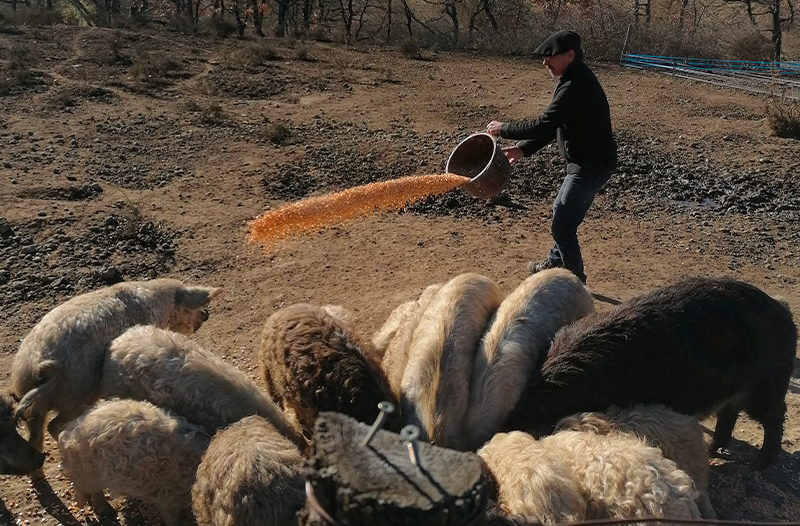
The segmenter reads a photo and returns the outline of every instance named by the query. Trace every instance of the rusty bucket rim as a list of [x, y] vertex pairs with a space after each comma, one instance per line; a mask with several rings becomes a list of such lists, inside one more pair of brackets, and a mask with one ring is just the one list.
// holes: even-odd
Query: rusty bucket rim
[[[447, 160], [445, 171], [450, 172], [454, 156], [461, 150], [463, 145], [480, 137], [481, 139], [477, 141], [482, 149], [484, 145], [491, 145], [491, 154], [480, 172], [459, 186], [464, 190], [475, 197], [484, 198], [491, 198], [500, 193], [507, 183], [511, 173], [511, 166], [504, 152], [497, 141], [497, 138], [485, 131], [479, 131], [471, 134], [458, 143], [451, 153]], [[486, 143], [481, 140], [484, 136], [490, 139], [492, 143]], [[469, 177], [464, 174], [454, 171], [450, 173]], [[459, 170], [461, 166], [455, 166]]]
[[[471, 134], [458, 143], [456, 146], [451, 152], [449, 156], [445, 167], [445, 171], [448, 171], [453, 156], [464, 143], [477, 136], [485, 136], [490, 138], [495, 146], [498, 144], [496, 138], [487, 132], [483, 131], [479, 131]], [[492, 147], [492, 154], [485, 166], [478, 174], [470, 179], [468, 183], [476, 183], [478, 178], [485, 174], [486, 171], [490, 169], [497, 153], [497, 147]]]

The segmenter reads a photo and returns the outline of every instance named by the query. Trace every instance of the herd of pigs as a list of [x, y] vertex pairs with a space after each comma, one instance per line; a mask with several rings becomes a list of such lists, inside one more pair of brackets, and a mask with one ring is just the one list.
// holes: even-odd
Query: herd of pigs
[[[50, 311], [24, 338], [12, 362], [11, 392], [0, 397], [0, 473], [43, 478], [45, 431], [57, 440], [62, 471], [72, 480], [77, 505], [91, 505], [96, 514], [117, 514], [104, 493], [139, 499], [155, 507], [168, 526], [195, 520], [201, 526], [285, 526], [298, 522], [307, 500], [306, 472], [318, 415], [331, 410], [371, 425], [380, 414], [386, 432], [415, 424], [421, 439], [445, 448], [477, 453], [484, 467], [490, 502], [484, 523], [562, 523], [585, 519], [639, 517], [715, 518], [706, 490], [710, 456], [726, 448], [741, 410], [763, 426], [763, 445], [750, 466], [758, 470], [774, 464], [780, 455], [788, 387], [796, 359], [797, 331], [788, 305], [749, 284], [726, 278], [686, 278], [598, 312], [591, 295], [575, 276], [560, 268], [531, 275], [507, 296], [488, 278], [471, 272], [426, 288], [417, 299], [400, 305], [371, 339], [362, 338], [349, 312], [341, 306], [297, 304], [278, 310], [265, 321], [258, 353], [260, 385], [189, 338], [208, 318], [208, 307], [221, 289], [186, 284], [174, 279], [126, 282], [78, 296]], [[717, 415], [712, 443], [707, 445], [698, 418]], [[387, 400], [398, 409], [388, 414], [377, 406]], [[324, 512], [335, 525], [337, 509]]]

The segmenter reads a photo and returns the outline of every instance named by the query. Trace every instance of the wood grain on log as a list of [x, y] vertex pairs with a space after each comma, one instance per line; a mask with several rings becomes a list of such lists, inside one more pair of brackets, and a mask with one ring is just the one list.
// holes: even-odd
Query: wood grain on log
[[[487, 485], [482, 478], [480, 458], [473, 453], [450, 450], [422, 442], [416, 443], [417, 465], [410, 458], [408, 445], [395, 433], [380, 429], [367, 446], [362, 446], [362, 441], [369, 431], [369, 426], [339, 413], [323, 412], [316, 422], [307, 477], [316, 502], [338, 525], [391, 526], [409, 525], [420, 526], [464, 526], [484, 523], [487, 504]], [[308, 503], [300, 523], [306, 526], [329, 523]]]

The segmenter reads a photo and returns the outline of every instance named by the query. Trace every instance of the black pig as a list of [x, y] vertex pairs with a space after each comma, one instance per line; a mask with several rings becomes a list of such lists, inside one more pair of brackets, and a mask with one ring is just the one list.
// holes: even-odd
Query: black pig
[[529, 379], [525, 393], [506, 422], [506, 429], [518, 429], [536, 434], [549, 431], [559, 418], [583, 411], [601, 411], [613, 405], [624, 406], [636, 403], [665, 405], [680, 413], [701, 417], [717, 413], [717, 422], [712, 445], [712, 453], [728, 446], [739, 412], [743, 410], [764, 427], [763, 446], [750, 467], [760, 469], [775, 463], [780, 452], [786, 408], [785, 397], [793, 369], [797, 344], [797, 330], [788, 307], [752, 285], [731, 279], [694, 277], [649, 292], [607, 311], [593, 314], [565, 327], [556, 335], [539, 375]]

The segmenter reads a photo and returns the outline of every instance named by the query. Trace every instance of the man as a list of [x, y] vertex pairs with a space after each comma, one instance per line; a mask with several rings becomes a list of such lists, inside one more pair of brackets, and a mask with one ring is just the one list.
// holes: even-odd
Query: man
[[523, 157], [532, 155], [556, 138], [561, 155], [567, 162], [566, 175], [554, 203], [551, 231], [554, 243], [547, 258], [542, 261], [529, 263], [529, 272], [534, 273], [550, 268], [566, 267], [586, 284], [586, 277], [576, 230], [583, 220], [597, 193], [609, 179], [617, 167], [617, 150], [612, 131], [608, 101], [598, 79], [583, 61], [583, 53], [580, 46], [580, 37], [575, 31], [563, 30], [550, 35], [533, 53], [543, 58], [543, 64], [558, 81], [550, 103], [539, 117], [528, 120], [509, 122], [490, 121], [487, 132], [496, 137], [521, 140], [515, 146], [504, 148], [504, 152], [512, 165]]

